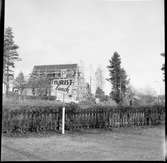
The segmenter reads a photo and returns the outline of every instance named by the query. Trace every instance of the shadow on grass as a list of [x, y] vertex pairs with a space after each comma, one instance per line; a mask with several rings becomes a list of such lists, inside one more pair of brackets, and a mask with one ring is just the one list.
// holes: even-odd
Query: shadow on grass
[[[162, 129], [166, 126], [163, 124], [158, 124], [160, 125], [150, 126], [144, 126], [126, 127], [108, 128], [81, 128], [69, 130], [65, 130], [65, 132], [64, 136], [66, 135], [71, 136], [89, 134], [107, 134], [112, 132], [113, 133], [133, 134], [137, 134], [138, 135], [142, 134], [143, 130], [154, 128]], [[49, 131], [29, 132], [31, 131], [24, 133], [20, 133], [22, 132], [17, 131], [10, 133], [2, 133], [2, 136], [16, 138], [22, 138], [39, 137], [44, 137], [59, 136], [63, 136], [61, 132], [61, 130], [57, 131]]]
[[61, 136], [61, 132], [56, 131], [52, 131], [46, 132], [43, 131], [39, 132], [29, 132], [23, 133], [17, 132], [7, 133], [3, 133], [2, 136], [6, 137], [19, 138], [23, 138], [38, 137], [46, 137], [57, 136]]
[[66, 135], [71, 136], [69, 135], [73, 136], [77, 135], [92, 134], [102, 134], [107, 133], [112, 131], [112, 129], [104, 129], [98, 128], [94, 129], [90, 128], [85, 129], [81, 129], [77, 128], [79, 129], [67, 130], [65, 130], [65, 133], [66, 134], [62, 135], [61, 131], [49, 131], [31, 132], [22, 133], [18, 131], [7, 133], [3, 133], [1, 134], [5, 137], [20, 138], [40, 137], [45, 137], [58, 136], [64, 136]]

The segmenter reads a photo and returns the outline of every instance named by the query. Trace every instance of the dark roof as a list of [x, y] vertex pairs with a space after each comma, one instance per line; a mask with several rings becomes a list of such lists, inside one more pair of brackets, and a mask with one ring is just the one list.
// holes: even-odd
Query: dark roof
[[60, 69], [76, 69], [77, 68], [77, 64], [61, 64], [59, 65], [35, 65], [33, 69], [33, 71], [42, 71], [46, 72], [53, 71]]

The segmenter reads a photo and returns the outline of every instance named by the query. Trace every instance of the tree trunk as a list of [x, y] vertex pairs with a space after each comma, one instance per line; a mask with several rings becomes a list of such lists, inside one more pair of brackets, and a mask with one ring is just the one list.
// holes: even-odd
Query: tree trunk
[[7, 65], [7, 76], [6, 89], [6, 97], [8, 97], [9, 87], [9, 67]]

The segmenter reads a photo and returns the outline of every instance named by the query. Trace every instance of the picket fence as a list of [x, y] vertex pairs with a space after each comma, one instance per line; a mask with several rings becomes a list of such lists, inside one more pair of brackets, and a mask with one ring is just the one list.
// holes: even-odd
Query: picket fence
[[[131, 107], [129, 108], [112, 108], [106, 109], [102, 108], [94, 109], [76, 109], [72, 110], [67, 108], [65, 112], [65, 130], [71, 130], [81, 128], [107, 128], [126, 127], [135, 126], [156, 125], [162, 123], [165, 119], [165, 106], [155, 106], [153, 107], [145, 107], [136, 109]], [[53, 131], [61, 131], [62, 117], [62, 109], [60, 106], [59, 108], [43, 109], [40, 108], [35, 110], [30, 110], [26, 109], [22, 110], [14, 110], [4, 109], [2, 116], [2, 132], [6, 133], [7, 132], [16, 132], [16, 131], [24, 133], [27, 132]]]

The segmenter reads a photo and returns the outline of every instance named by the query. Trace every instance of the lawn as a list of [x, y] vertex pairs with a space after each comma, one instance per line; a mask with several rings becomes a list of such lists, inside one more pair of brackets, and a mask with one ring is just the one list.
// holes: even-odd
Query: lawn
[[43, 134], [33, 134], [25, 136], [17, 137], [2, 136], [1, 161], [29, 161], [70, 160], [164, 160], [164, 147], [165, 133], [165, 129], [164, 125], [154, 127], [148, 128], [149, 127], [133, 128], [125, 128], [109, 130], [99, 129], [90, 129], [78, 131], [71, 131], [67, 132], [63, 135], [57, 133]]

